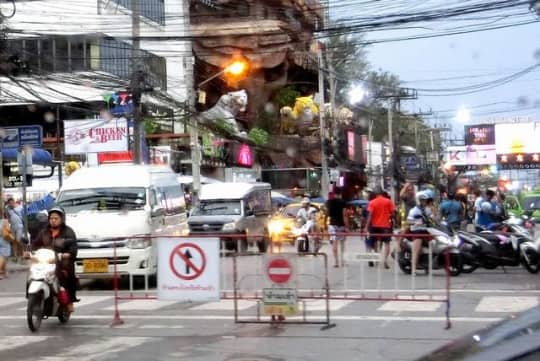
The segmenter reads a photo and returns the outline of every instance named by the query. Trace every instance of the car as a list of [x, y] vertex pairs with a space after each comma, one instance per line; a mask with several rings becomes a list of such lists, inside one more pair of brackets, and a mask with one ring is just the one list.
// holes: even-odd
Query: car
[[[295, 238], [292, 232], [298, 211], [302, 207], [302, 203], [290, 203], [271, 217], [268, 228], [269, 229], [270, 239], [272, 243], [283, 243], [285, 242], [294, 244]], [[310, 205], [317, 210], [317, 224], [318, 232], [323, 233], [323, 239], [327, 231], [327, 218], [325, 208], [323, 203], [313, 202]]]
[[416, 361], [482, 361], [486, 360], [493, 361], [505, 361], [509, 360], [520, 361], [527, 361], [540, 360], [540, 305], [518, 314], [512, 316], [505, 320], [483, 328], [451, 342], [429, 354], [422, 357]]

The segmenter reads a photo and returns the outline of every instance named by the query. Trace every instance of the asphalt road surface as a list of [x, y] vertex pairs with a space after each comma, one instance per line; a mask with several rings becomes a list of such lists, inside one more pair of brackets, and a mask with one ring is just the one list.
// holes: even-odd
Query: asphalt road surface
[[[68, 324], [62, 325], [56, 319], [44, 320], [40, 333], [32, 334], [26, 326], [24, 288], [25, 272], [12, 272], [9, 278], [0, 282], [0, 359], [21, 361], [86, 360], [216, 360], [224, 361], [279, 360], [362, 360], [383, 361], [412, 360], [458, 337], [515, 313], [540, 304], [540, 275], [531, 275], [521, 268], [481, 270], [451, 279], [450, 316], [452, 328], [446, 329], [446, 278], [443, 271], [434, 271], [432, 275], [405, 276], [393, 264], [390, 270], [369, 267], [356, 256], [362, 252], [362, 241], [353, 238], [348, 241], [348, 261], [344, 268], [327, 268], [332, 298], [329, 303], [331, 323], [336, 326], [323, 330], [320, 324], [285, 324], [274, 326], [269, 324], [235, 323], [232, 295], [232, 257], [222, 258], [221, 293], [224, 298], [217, 302], [187, 303], [149, 299], [121, 300], [119, 311], [123, 324], [112, 327], [114, 298], [110, 283], [84, 283], [84, 290], [79, 293], [82, 302], [76, 305], [76, 310]], [[243, 298], [237, 302], [239, 320], [257, 320], [257, 311], [261, 309], [257, 301], [249, 298], [264, 287], [264, 264], [258, 256], [238, 260], [239, 285]], [[321, 257], [306, 257], [296, 263], [295, 276], [300, 294], [309, 297], [322, 295], [326, 268]], [[326, 318], [326, 300], [307, 298], [301, 304], [299, 316], [289, 317], [285, 321], [307, 321], [323, 322]], [[128, 291], [128, 282], [122, 282], [121, 296], [153, 296], [156, 292], [140, 290]], [[334, 265], [331, 255], [328, 264]], [[329, 252], [328, 244], [322, 250]]]

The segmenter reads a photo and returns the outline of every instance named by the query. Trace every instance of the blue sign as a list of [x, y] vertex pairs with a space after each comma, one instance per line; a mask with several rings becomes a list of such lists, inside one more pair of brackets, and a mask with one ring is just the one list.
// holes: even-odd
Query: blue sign
[[2, 145], [4, 149], [17, 149], [26, 146], [38, 147], [42, 147], [43, 141], [43, 131], [42, 126], [36, 125], [29, 126], [9, 127], [3, 128], [4, 132]]
[[402, 156], [403, 162], [404, 165], [407, 170], [413, 170], [418, 168], [418, 162], [416, 154], [412, 155], [410, 155]]

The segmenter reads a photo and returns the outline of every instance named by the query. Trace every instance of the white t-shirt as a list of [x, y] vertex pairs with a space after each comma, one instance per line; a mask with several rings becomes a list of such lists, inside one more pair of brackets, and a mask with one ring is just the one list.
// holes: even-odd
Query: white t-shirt
[[479, 197], [475, 200], [474, 204], [475, 212], [475, 217], [474, 222], [477, 223], [478, 221], [478, 217], [481, 210], [481, 205], [484, 201], [485, 200], [481, 197]]
[[313, 207], [309, 207], [307, 210], [303, 207], [298, 210], [296, 218], [301, 218], [305, 221], [307, 222], [310, 219], [312, 219], [312, 217], [317, 211], [317, 209]]
[[407, 223], [410, 225], [411, 231], [424, 230], [426, 229], [426, 225], [424, 221], [423, 217], [427, 217], [432, 218], [432, 213], [431, 208], [427, 207], [423, 209], [418, 206], [416, 206], [410, 210], [407, 219]]

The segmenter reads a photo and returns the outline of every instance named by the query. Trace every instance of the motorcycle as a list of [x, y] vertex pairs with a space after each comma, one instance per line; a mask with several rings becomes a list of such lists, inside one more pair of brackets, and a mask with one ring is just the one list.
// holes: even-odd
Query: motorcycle
[[56, 267], [57, 258], [56, 254], [53, 250], [42, 248], [31, 254], [30, 257], [32, 263], [29, 270], [29, 277], [27, 283], [26, 295], [27, 299], [27, 322], [29, 329], [33, 332], [38, 331], [41, 325], [42, 320], [54, 316], [58, 317], [60, 323], [67, 323], [70, 317], [70, 313], [67, 307], [69, 303], [69, 296], [66, 290], [60, 286], [59, 281], [56, 275]]
[[[306, 221], [301, 218], [297, 218], [295, 224], [295, 228], [291, 231], [295, 237], [296, 246], [299, 253], [305, 253], [309, 252], [310, 248], [310, 232], [314, 226], [314, 221], [310, 219]], [[316, 246], [313, 248], [317, 248]]]
[[460, 243], [459, 247], [463, 257], [464, 266], [463, 273], [470, 273], [479, 267], [490, 269], [494, 269], [500, 266], [511, 266], [513, 267], [523, 265], [529, 272], [534, 274], [540, 272], [540, 262], [539, 245], [538, 241], [533, 241], [528, 230], [522, 226], [510, 221], [506, 221], [492, 226], [490, 231], [484, 231], [477, 233], [473, 233], [458, 231], [456, 235], [460, 238]]
[[[450, 236], [446, 231], [444, 227], [437, 225], [430, 220], [426, 229], [430, 236], [429, 238], [424, 238], [427, 242], [423, 242], [421, 251], [419, 257], [417, 269], [424, 269], [425, 273], [429, 273], [429, 267], [431, 262], [432, 269], [445, 269], [447, 264], [447, 253], [448, 255], [448, 271], [451, 276], [458, 276], [462, 271], [463, 264], [460, 252], [457, 246], [457, 238]], [[406, 274], [411, 274], [412, 270], [412, 258], [413, 240], [405, 238], [400, 242], [398, 256], [398, 264], [401, 270]], [[431, 255], [427, 241], [431, 243]]]

